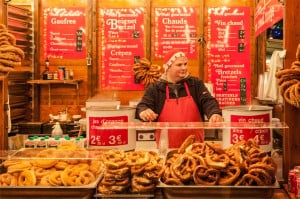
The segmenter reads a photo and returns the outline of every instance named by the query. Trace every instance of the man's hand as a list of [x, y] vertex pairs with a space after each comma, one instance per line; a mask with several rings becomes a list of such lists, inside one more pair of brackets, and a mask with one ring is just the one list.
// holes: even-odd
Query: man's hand
[[143, 121], [154, 121], [158, 116], [159, 115], [155, 113], [149, 108], [145, 110], [140, 113], [139, 116]]
[[223, 119], [221, 115], [217, 114], [213, 114], [209, 119], [209, 122], [223, 122]]

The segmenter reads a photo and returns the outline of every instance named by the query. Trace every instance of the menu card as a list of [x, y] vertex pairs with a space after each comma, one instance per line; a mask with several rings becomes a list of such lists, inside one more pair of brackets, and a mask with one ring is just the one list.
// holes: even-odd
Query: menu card
[[47, 7], [43, 9], [44, 16], [43, 17], [43, 35], [44, 41], [43, 45], [44, 53], [43, 52], [44, 59], [49, 58], [72, 59], [84, 59], [86, 56], [86, 43], [85, 18], [86, 20], [85, 8], [77, 8], [73, 7], [69, 8], [53, 7]]
[[172, 49], [179, 49], [186, 53], [188, 58], [197, 58], [197, 13], [195, 8], [191, 7], [175, 7], [173, 8], [155, 8], [154, 15], [154, 58], [159, 59], [163, 58], [166, 53]]
[[209, 7], [207, 19], [208, 26], [207, 33], [207, 55], [206, 53], [208, 73], [207, 71], [207, 78], [210, 83], [213, 83], [215, 96], [221, 107], [231, 105], [241, 105], [248, 104], [250, 100], [251, 83], [250, 79], [251, 75], [250, 68], [250, 7]]
[[100, 28], [102, 40], [101, 47], [102, 51], [101, 58], [101, 88], [105, 90], [143, 90], [144, 88], [142, 85], [134, 80], [134, 75], [132, 69], [133, 64], [145, 56], [144, 53], [144, 8], [138, 8], [105, 9], [100, 9], [101, 28]]

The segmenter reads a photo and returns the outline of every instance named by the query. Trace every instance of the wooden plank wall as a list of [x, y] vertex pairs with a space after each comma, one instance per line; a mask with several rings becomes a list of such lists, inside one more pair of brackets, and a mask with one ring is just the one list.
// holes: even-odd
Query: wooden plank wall
[[[285, 68], [289, 68], [294, 60], [295, 62], [295, 55], [297, 46], [300, 42], [300, 25], [299, 27], [300, 13], [299, 11], [300, 7], [300, 0], [286, 0], [285, 2], [284, 35], [284, 47], [286, 50], [286, 57], [284, 65]], [[289, 127], [289, 131], [287, 136], [288, 138], [288, 142], [285, 148], [285, 150], [290, 157], [290, 161], [285, 163], [288, 170], [296, 165], [300, 165], [300, 109], [292, 106], [285, 102], [284, 107], [284, 119]]]
[[[50, 107], [49, 105], [48, 85], [40, 85], [40, 100], [39, 98], [40, 105], [40, 121], [48, 121], [50, 112], [55, 115], [60, 111], [67, 109], [70, 114], [85, 114], [80, 111], [80, 107], [83, 107], [89, 95], [88, 90], [87, 84], [88, 80], [88, 69], [86, 63], [86, 59], [50, 59], [50, 71], [54, 71], [58, 69], [59, 66], [63, 66], [74, 71], [74, 79], [82, 79], [83, 83], [80, 84], [79, 90], [80, 96], [79, 98], [80, 100], [78, 105], [77, 102], [76, 87], [73, 85], [51, 85], [51, 103]], [[38, 8], [39, 14], [39, 24], [43, 23], [43, 7], [59, 7], [63, 6], [70, 7], [82, 7], [86, 8], [87, 17], [88, 15], [89, 9], [88, 5], [88, 1], [76, 0], [55, 0], [51, 1], [47, 0], [41, 0]], [[39, 67], [40, 74], [44, 70], [45, 66], [45, 61], [42, 55], [43, 50], [43, 31], [40, 29], [38, 32], [40, 41], [37, 47], [39, 52], [39, 56], [37, 60], [37, 67]], [[86, 26], [87, 36], [89, 33], [89, 24], [88, 18], [86, 18]], [[87, 52], [89, 52], [88, 49], [91, 47], [87, 46]], [[41, 25], [39, 26], [41, 29]]]
[[[70, 69], [73, 69], [75, 74], [74, 79], [83, 79], [83, 82], [80, 86], [80, 98], [79, 107], [76, 103], [76, 94], [74, 86], [62, 85], [52, 86], [51, 97], [51, 106], [49, 106], [48, 90], [48, 86], [40, 86], [41, 90], [40, 99], [40, 121], [48, 121], [48, 113], [56, 114], [67, 107], [71, 114], [82, 114], [84, 117], [84, 112], [80, 112], [80, 107], [84, 106], [86, 101], [89, 97], [97, 94], [104, 97], [110, 97], [114, 96], [121, 100], [121, 104], [127, 104], [131, 100], [138, 99], [143, 95], [143, 91], [105, 91], [100, 88], [100, 79], [101, 69], [99, 64], [101, 61], [99, 57], [101, 40], [99, 28], [100, 22], [98, 12], [101, 7], [111, 8], [120, 7], [145, 6], [146, 10], [145, 17], [146, 45], [144, 50], [147, 58], [156, 64], [163, 65], [162, 60], [154, 60], [150, 58], [153, 51], [151, 33], [154, 27], [151, 10], [155, 6], [165, 7], [184, 6], [194, 6], [199, 12], [199, 27], [197, 31], [198, 36], [202, 35], [205, 29], [204, 20], [205, 11], [207, 7], [216, 6], [251, 6], [251, 16], [253, 18], [254, 2], [242, 0], [228, 1], [224, 1], [220, 0], [216, 1], [210, 0], [202, 1], [194, 0], [190, 1], [186, 0], [176, 2], [169, 0], [140, 0], [136, 1], [126, 0], [102, 0], [98, 1], [94, 0], [88, 0], [84, 1], [78, 0], [55, 0], [51, 1], [45, 0], [40, 0], [38, 8], [40, 16], [42, 16], [42, 6], [59, 6], [63, 5], [72, 6], [85, 6], [87, 9], [87, 34], [89, 38], [87, 49], [93, 59], [93, 66], [88, 70], [85, 59], [79, 60], [50, 60], [50, 70], [56, 70], [58, 66], [65, 66]], [[198, 76], [201, 78], [205, 77], [205, 63], [203, 58], [204, 52], [202, 48], [198, 48], [199, 58], [194, 60], [190, 60], [189, 64], [192, 75]], [[254, 72], [254, 61], [251, 61], [252, 81], [252, 89], [255, 89], [257, 84], [257, 78]], [[46, 61], [39, 55], [37, 63], [39, 74], [43, 71]], [[40, 40], [38, 50], [40, 55], [43, 49], [42, 31], [38, 31], [38, 36]], [[251, 60], [254, 60], [255, 56], [254, 49], [254, 39], [251, 39]], [[254, 38], [254, 31], [252, 27], [251, 32], [251, 38]], [[39, 22], [41, 24], [43, 19], [40, 17]], [[253, 20], [251, 20], [251, 26], [253, 26]]]

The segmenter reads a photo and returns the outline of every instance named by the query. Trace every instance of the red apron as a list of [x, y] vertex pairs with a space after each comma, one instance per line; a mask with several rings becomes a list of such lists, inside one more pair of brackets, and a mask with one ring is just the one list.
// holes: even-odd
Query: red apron
[[[169, 89], [166, 85], [166, 99], [161, 113], [158, 119], [158, 122], [202, 122], [201, 116], [198, 109], [196, 104], [190, 94], [190, 91], [185, 81], [184, 84], [187, 94], [187, 96], [174, 99], [169, 99]], [[197, 130], [194, 129], [190, 130], [168, 130], [168, 140], [169, 148], [178, 148], [187, 137], [192, 134], [196, 135], [196, 140], [202, 142], [204, 141], [204, 135], [203, 130]], [[160, 132], [156, 132], [156, 140], [158, 144], [160, 137]]]

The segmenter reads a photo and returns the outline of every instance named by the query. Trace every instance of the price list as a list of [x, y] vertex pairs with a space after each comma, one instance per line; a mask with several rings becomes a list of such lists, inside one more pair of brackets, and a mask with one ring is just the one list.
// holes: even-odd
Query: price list
[[125, 8], [123, 9], [100, 9], [101, 29], [101, 35], [102, 39], [101, 48], [101, 75], [101, 88], [105, 90], [141, 90], [145, 88], [142, 85], [135, 81], [132, 69], [133, 64], [139, 60], [139, 59], [144, 57], [144, 8]]
[[208, 72], [207, 73], [207, 78], [209, 82], [214, 84], [214, 93], [221, 107], [228, 106], [246, 104], [250, 102], [250, 54], [250, 7], [210, 7], [208, 10], [208, 15], [207, 20], [208, 24], [207, 33], [207, 50], [206, 55]]
[[84, 59], [86, 56], [86, 47], [85, 18], [86, 20], [85, 8], [78, 8], [74, 7], [70, 8], [52, 7], [47, 7], [43, 9], [43, 47], [44, 51], [43, 53], [44, 59], [48, 58], [69, 59]]
[[[266, 145], [270, 144], [271, 140], [271, 136], [270, 129], [266, 128], [262, 128], [258, 129], [233, 129], [231, 130], [230, 141], [231, 144], [235, 144], [241, 141], [250, 139], [254, 139], [258, 145]], [[270, 114], [262, 114], [250, 116], [246, 116], [236, 115], [232, 114], [234, 115], [231, 115], [231, 121], [234, 122], [247, 122], [251, 123], [270, 122]]]
[[191, 7], [182, 7], [178, 8], [155, 8], [154, 17], [154, 58], [160, 59], [163, 58], [166, 53], [172, 49], [179, 49], [186, 53], [188, 58], [197, 58], [197, 53], [196, 49], [197, 45], [197, 13], [195, 8]]
[[128, 130], [126, 129], [112, 130], [104, 130], [100, 128], [103, 124], [108, 123], [112, 124], [110, 123], [128, 122], [128, 116], [116, 116], [112, 117], [89, 117], [89, 145], [92, 146], [113, 146], [124, 145], [128, 144]]

